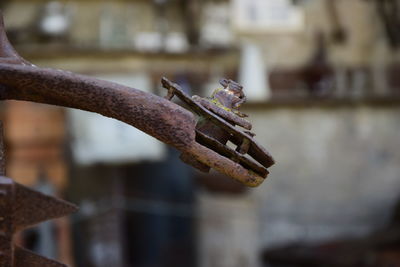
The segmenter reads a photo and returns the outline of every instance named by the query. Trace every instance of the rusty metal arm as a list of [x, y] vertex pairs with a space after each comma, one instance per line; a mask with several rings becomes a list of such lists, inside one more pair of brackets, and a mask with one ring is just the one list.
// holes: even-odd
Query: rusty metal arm
[[180, 149], [184, 149], [194, 141], [194, 128], [196, 123], [193, 114], [181, 107], [161, 97], [132, 88], [110, 82], [59, 70], [40, 68], [33, 66], [0, 63], [0, 83], [4, 86], [0, 87], [0, 99], [5, 100], [9, 99], [30, 101], [79, 109], [98, 113], [127, 123], [155, 137], [161, 141]]
[[196, 122], [193, 114], [185, 109], [163, 98], [132, 88], [113, 83], [54, 69], [44, 69], [33, 66], [0, 63], [0, 100], [22, 100], [74, 108], [98, 113], [122, 121], [139, 129], [167, 144], [174, 146], [179, 150], [192, 156], [201, 162], [249, 186], [255, 186], [261, 183], [264, 179], [255, 174], [249, 173], [246, 169], [227, 158], [222, 157], [217, 153], [195, 142], [195, 128]]
[[21, 100], [61, 106], [95, 112], [122, 121], [139, 129], [167, 144], [173, 146], [186, 155], [190, 155], [196, 160], [249, 186], [257, 186], [266, 178], [245, 168], [241, 165], [196, 142], [196, 133], [195, 129], [196, 123], [195, 116], [185, 109], [161, 97], [132, 88], [109, 82], [65, 71], [38, 67], [31, 64], [18, 55], [9, 42], [5, 33], [3, 23], [1, 18], [0, 28], [0, 100]]

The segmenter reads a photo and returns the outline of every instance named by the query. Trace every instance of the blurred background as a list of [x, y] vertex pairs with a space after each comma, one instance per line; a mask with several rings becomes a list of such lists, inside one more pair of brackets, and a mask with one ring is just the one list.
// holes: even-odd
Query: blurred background
[[241, 110], [250, 115], [257, 138], [277, 159], [269, 177], [259, 188], [249, 189], [217, 173], [202, 174], [180, 162], [176, 151], [131, 127], [96, 114], [44, 105], [11, 101], [0, 104], [7, 145], [7, 175], [40, 191], [62, 197], [81, 206], [76, 215], [43, 224], [19, 235], [19, 242], [39, 253], [76, 267], [193, 267], [400, 266], [400, 0], [82, 0], [60, 1], [28, 0], [1, 0], [0, 7], [3, 11], [9, 38], [21, 55], [38, 66], [63, 69], [116, 82], [160, 95], [166, 95], [159, 87], [162, 75], [178, 83], [191, 94], [206, 96], [219, 86], [218, 79], [225, 77], [242, 82], [249, 100]]

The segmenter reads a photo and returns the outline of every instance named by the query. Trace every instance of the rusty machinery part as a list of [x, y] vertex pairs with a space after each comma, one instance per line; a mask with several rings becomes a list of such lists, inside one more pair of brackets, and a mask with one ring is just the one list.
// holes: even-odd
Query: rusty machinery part
[[65, 216], [76, 211], [77, 207], [74, 205], [64, 201], [35, 191], [25, 187], [4, 176], [0, 176], [0, 267], [60, 267], [65, 265], [49, 259], [37, 255], [30, 251], [13, 244], [13, 234], [44, 221], [60, 217]]
[[[7, 39], [2, 22], [0, 27], [0, 50], [0, 100], [22, 100], [68, 107], [94, 112], [122, 121], [135, 127], [165, 143], [174, 147], [183, 153], [182, 159], [186, 162], [197, 162], [204, 170], [212, 168], [246, 185], [254, 187], [262, 183], [268, 172], [264, 168], [271, 166], [274, 162], [271, 156], [260, 146], [253, 141], [251, 134], [235, 130], [233, 125], [200, 105], [198, 109], [204, 109], [208, 121], [213, 123], [205, 123], [202, 131], [193, 113], [164, 98], [129, 87], [65, 71], [38, 67], [31, 64], [18, 55]], [[258, 161], [261, 165], [249, 159], [245, 160], [238, 160], [243, 157], [242, 153], [225, 149], [221, 151], [221, 146], [208, 144], [221, 139], [216, 132], [226, 136], [228, 132], [229, 140], [241, 147], [239, 151], [243, 152], [249, 142], [248, 154]], [[249, 125], [242, 121], [244, 127], [249, 129]], [[200, 130], [204, 135], [195, 134]], [[208, 135], [208, 126], [212, 135]], [[198, 141], [210, 137], [206, 141]]]
[[[247, 121], [236, 115], [228, 107], [232, 107], [231, 103], [227, 103], [223, 108], [216, 105], [213, 98], [208, 99], [197, 96], [190, 97], [176, 84], [171, 82], [167, 79], [163, 77], [162, 81], [163, 87], [168, 90], [167, 99], [171, 99], [175, 95], [191, 108], [199, 117], [196, 127], [196, 141], [202, 145], [233, 161], [246, 169], [251, 173], [260, 177], [265, 178], [268, 174], [268, 168], [274, 164], [274, 160], [270, 154], [260, 145], [253, 139], [254, 135], [253, 133], [234, 127], [237, 125], [247, 129], [251, 129], [251, 124]], [[192, 158], [184, 154], [184, 160], [203, 171], [208, 171], [210, 167], [203, 164], [196, 159]], [[229, 141], [236, 145], [236, 150], [233, 149], [226, 145]], [[246, 154], [251, 156], [247, 158]]]

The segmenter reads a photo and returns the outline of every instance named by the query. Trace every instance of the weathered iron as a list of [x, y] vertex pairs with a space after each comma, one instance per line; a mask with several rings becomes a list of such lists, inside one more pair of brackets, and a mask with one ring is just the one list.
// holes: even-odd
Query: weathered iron
[[36, 267], [66, 266], [55, 261], [37, 255], [29, 251], [14, 245], [13, 242], [13, 235], [18, 232], [41, 222], [52, 219], [64, 216], [76, 211], [77, 207], [74, 205], [64, 201], [35, 191], [23, 186], [4, 176], [0, 176], [0, 267]]
[[[226, 79], [222, 83], [226, 87], [215, 94], [215, 100], [224, 105], [232, 101], [231, 106], [224, 110], [217, 105], [209, 110], [203, 106], [191, 107], [200, 111], [206, 116], [207, 124], [197, 123], [194, 115], [184, 108], [164, 98], [129, 87], [65, 71], [37, 67], [20, 57], [8, 41], [4, 30], [4, 26], [1, 21], [0, 30], [0, 100], [23, 100], [80, 109], [97, 113], [123, 121], [176, 148], [182, 152], [185, 158], [191, 158], [208, 168], [212, 168], [233, 178], [249, 186], [258, 186], [268, 174], [266, 170], [274, 161], [266, 150], [253, 141], [253, 135], [235, 129], [234, 124], [243, 125], [246, 129], [251, 128], [251, 124], [232, 114], [240, 115], [237, 109], [244, 100], [244, 95], [241, 87], [232, 81]], [[230, 152], [221, 152], [220, 146], [210, 145], [204, 146], [198, 140], [210, 137], [207, 143], [212, 143], [214, 139], [225, 147], [226, 141], [230, 140], [238, 146], [243, 146], [238, 151], [245, 151], [244, 147], [250, 143], [248, 154], [260, 163], [265, 170], [261, 171], [261, 167], [253, 168], [254, 163], [248, 163], [253, 159], [243, 160], [237, 160], [245, 156]], [[179, 88], [165, 79], [162, 84], [171, 88]], [[232, 111], [230, 116], [220, 117], [224, 111]], [[196, 139], [196, 131], [201, 131], [204, 135]], [[181, 95], [178, 90], [174, 90], [174, 94]], [[221, 112], [214, 114], [216, 108]], [[185, 98], [192, 99], [185, 94]], [[208, 132], [207, 127], [212, 128]]]
[[[234, 113], [244, 116], [238, 109], [243, 101], [244, 95], [237, 91], [232, 93], [230, 88], [226, 85], [224, 89], [217, 89], [212, 98], [203, 98], [196, 96], [190, 97], [176, 84], [171, 82], [163, 77], [162, 84], [168, 91], [166, 98], [171, 99], [175, 94], [184, 102], [200, 117], [196, 126], [196, 142], [216, 152], [220, 155], [233, 161], [233, 163], [245, 168], [249, 173], [263, 179], [269, 174], [267, 168], [275, 163], [271, 155], [253, 139], [254, 134], [250, 132], [241, 130], [235, 127], [235, 125], [241, 125], [246, 129], [251, 129], [251, 124]], [[203, 171], [208, 171], [211, 166], [205, 164], [200, 160], [190, 155], [183, 153], [183, 160], [187, 163]], [[226, 145], [229, 140], [238, 147], [236, 151]], [[252, 186], [246, 181], [241, 181], [245, 184]], [[255, 182], [262, 183], [261, 179]], [[251, 157], [245, 157], [247, 153]], [[217, 101], [217, 105], [213, 104]]]
[[[177, 85], [163, 78], [162, 83], [168, 91], [167, 99], [132, 88], [60, 70], [41, 68], [35, 66], [21, 57], [7, 40], [2, 17], [0, 12], [0, 100], [22, 100], [74, 108], [94, 112], [123, 121], [176, 148], [182, 152], [181, 159], [204, 172], [212, 168], [248, 186], [259, 186], [268, 174], [267, 168], [274, 164], [274, 160], [267, 151], [253, 140], [254, 134], [248, 131], [252, 128], [251, 123], [244, 119], [245, 115], [239, 111], [239, 106], [246, 101], [242, 86], [231, 80], [221, 80], [222, 89], [217, 89], [211, 98], [190, 97]], [[69, 203], [34, 191], [16, 183], [12, 179], [5, 177], [4, 152], [0, 135], [0, 267], [29, 267], [64, 266], [63, 264], [44, 258], [13, 244], [13, 234], [37, 223], [74, 212], [77, 208]], [[200, 117], [197, 121], [193, 113], [170, 101], [174, 94], [178, 96]], [[227, 146], [228, 140], [236, 145], [236, 150]], [[245, 129], [240, 130], [236, 125]]]
[[30, 251], [13, 244], [13, 238], [14, 234], [41, 222], [52, 219], [64, 216], [77, 211], [77, 207], [72, 204], [54, 197], [45, 195], [23, 186], [15, 182], [11, 179], [5, 176], [5, 153], [3, 139], [3, 130], [2, 123], [0, 123], [0, 267], [64, 267], [66, 266], [53, 260], [42, 257]]

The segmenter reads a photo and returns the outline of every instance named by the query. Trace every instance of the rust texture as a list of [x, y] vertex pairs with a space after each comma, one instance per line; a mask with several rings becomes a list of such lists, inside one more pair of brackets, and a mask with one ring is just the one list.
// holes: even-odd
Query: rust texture
[[[241, 124], [241, 118], [247, 115], [240, 113], [239, 108], [245, 98], [241, 91], [241, 85], [239, 91], [235, 90], [233, 93], [227, 85], [222, 89], [217, 89], [211, 98], [201, 98], [197, 96], [189, 97], [177, 84], [170, 82], [167, 78], [162, 78], [162, 84], [168, 91], [166, 98], [170, 99], [175, 95], [188, 105], [199, 117], [195, 130], [196, 134], [196, 144], [191, 153], [184, 153], [183, 160], [202, 171], [208, 171], [210, 167], [228, 175], [237, 180], [249, 186], [256, 186], [260, 184], [268, 174], [267, 168], [271, 166], [275, 163], [271, 155], [260, 145], [253, 138], [255, 134], [245, 130], [251, 128], [251, 124], [244, 124], [243, 130], [234, 126]], [[235, 150], [226, 145], [228, 140], [237, 146]], [[214, 162], [209, 162], [211, 158]]]
[[41, 266], [45, 267], [58, 266], [66, 266], [52, 260], [42, 257], [24, 249], [16, 246], [12, 243], [12, 238], [15, 233], [47, 220], [64, 216], [74, 212], [78, 209], [76, 206], [65, 201], [40, 193], [16, 183], [8, 177], [0, 176], [0, 267], [14, 267]]
[[[161, 83], [168, 91], [168, 95], [164, 98], [129, 87], [65, 71], [37, 67], [20, 57], [9, 42], [5, 33], [2, 18], [0, 13], [0, 100], [22, 100], [74, 108], [94, 112], [119, 120], [139, 129], [163, 142], [176, 148], [182, 152], [181, 160], [203, 171], [207, 172], [212, 168], [248, 186], [259, 186], [268, 175], [268, 168], [275, 163], [272, 156], [254, 140], [255, 133], [250, 132], [252, 125], [238, 109], [246, 100], [242, 85], [224, 78], [220, 81], [222, 88], [216, 89], [211, 98], [190, 97], [176, 84], [163, 77]], [[16, 183], [5, 176], [3, 143], [0, 135], [0, 267], [32, 267], [65, 266], [57, 262], [44, 258], [24, 249], [13, 245], [12, 238], [15, 233], [40, 222], [69, 214], [76, 211], [76, 207], [69, 203], [37, 192]], [[170, 101], [175, 95], [189, 106], [188, 110]], [[228, 141], [234, 144], [236, 148], [227, 145]]]
[[[235, 179], [249, 186], [258, 186], [268, 174], [267, 168], [271, 166], [274, 162], [270, 154], [252, 139], [255, 134], [238, 129], [235, 125], [243, 127], [247, 130], [251, 129], [251, 124], [242, 117], [247, 116], [239, 111], [239, 107], [246, 100], [242, 86], [231, 80], [224, 79], [220, 82], [223, 88], [217, 89], [207, 103], [202, 105], [199, 101], [186, 95], [179, 86], [163, 78], [162, 83], [169, 91], [167, 98], [163, 98], [140, 90], [97, 79], [60, 70], [41, 68], [33, 65], [21, 58], [8, 42], [2, 24], [0, 28], [0, 39], [4, 43], [0, 46], [4, 51], [0, 53], [4, 58], [0, 58], [0, 100], [23, 100], [80, 109], [98, 113], [125, 122], [174, 147], [181, 151], [183, 160], [205, 171], [212, 168]], [[174, 94], [190, 105], [192, 111], [200, 115], [201, 119], [197, 122], [193, 113], [169, 100]], [[238, 146], [237, 152], [228, 151], [226, 144], [228, 140]], [[214, 141], [219, 142], [225, 150], [221, 153], [221, 145], [213, 145]], [[196, 132], [204, 133], [200, 138]], [[211, 138], [204, 142], [204, 136]]]

